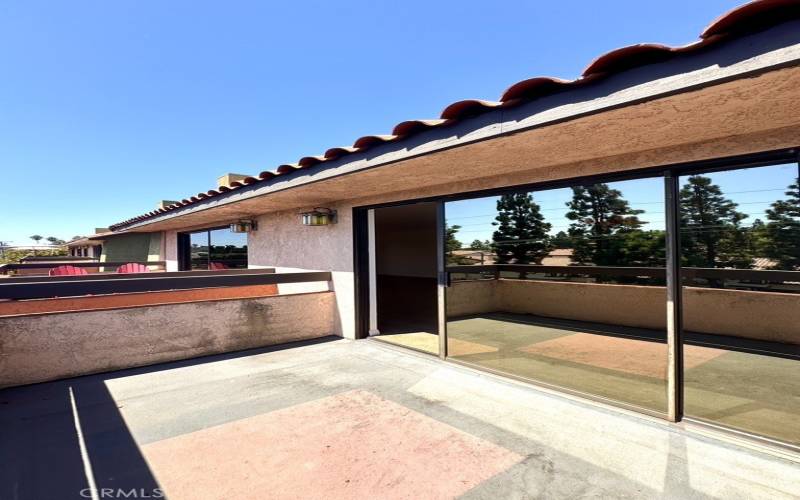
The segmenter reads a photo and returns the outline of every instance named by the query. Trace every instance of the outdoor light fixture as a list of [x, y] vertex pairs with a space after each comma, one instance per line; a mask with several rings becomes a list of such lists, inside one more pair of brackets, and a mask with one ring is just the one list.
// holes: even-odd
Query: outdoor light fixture
[[240, 220], [230, 225], [231, 232], [236, 233], [248, 233], [257, 230], [257, 224], [255, 220]]
[[337, 212], [331, 209], [318, 207], [311, 210], [313, 211], [301, 213], [302, 220], [302, 224], [308, 226], [323, 226], [337, 223]]

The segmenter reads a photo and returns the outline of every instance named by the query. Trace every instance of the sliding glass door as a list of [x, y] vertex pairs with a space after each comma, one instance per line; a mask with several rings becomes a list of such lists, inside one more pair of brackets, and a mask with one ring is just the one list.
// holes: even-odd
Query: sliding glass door
[[187, 233], [180, 233], [178, 254], [182, 256], [181, 263], [181, 270], [210, 270], [243, 269], [248, 268], [247, 249], [247, 233], [232, 233], [228, 227], [209, 229]]
[[798, 164], [792, 163], [763, 167], [698, 173], [680, 177], [680, 235], [683, 269], [683, 284], [685, 416], [800, 445], [800, 261], [800, 189], [798, 185]]
[[371, 283], [368, 334], [475, 367], [671, 419], [698, 422], [800, 448], [800, 166], [777, 153], [769, 160], [760, 158], [726, 168], [717, 160], [707, 169], [682, 166], [636, 176], [559, 183], [556, 187], [507, 189], [489, 194], [371, 209], [370, 250]]
[[487, 369], [661, 414], [667, 411], [667, 360], [666, 325], [664, 181], [661, 176], [616, 182], [576, 184], [557, 189], [522, 191], [445, 203], [446, 262], [451, 284], [447, 290], [447, 357]]

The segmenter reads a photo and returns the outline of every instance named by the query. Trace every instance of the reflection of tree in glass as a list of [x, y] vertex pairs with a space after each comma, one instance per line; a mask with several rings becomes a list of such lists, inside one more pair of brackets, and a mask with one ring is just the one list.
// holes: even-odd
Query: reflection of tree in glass
[[445, 227], [446, 238], [445, 249], [448, 254], [452, 254], [453, 251], [461, 249], [462, 245], [461, 241], [456, 238], [456, 233], [461, 229], [461, 225], [453, 225]]
[[445, 224], [445, 256], [448, 265], [468, 265], [472, 263], [466, 259], [462, 259], [458, 256], [454, 255], [454, 252], [462, 248], [462, 242], [457, 239], [456, 236], [457, 232], [461, 229], [460, 225], [452, 225]]
[[766, 237], [765, 252], [767, 256], [776, 260], [781, 269], [793, 270], [800, 267], [800, 178], [790, 185], [785, 193], [789, 199], [775, 201], [771, 208], [766, 211], [768, 222], [765, 228]]
[[531, 194], [527, 193], [503, 194], [497, 202], [497, 211], [496, 222], [491, 223], [498, 228], [493, 234], [494, 245], [497, 264], [504, 264], [513, 261], [518, 264], [540, 263], [542, 258], [550, 251], [550, 245], [548, 235], [551, 225], [545, 221], [541, 214], [539, 205], [534, 202]]
[[681, 218], [681, 236], [682, 258], [684, 265], [696, 267], [729, 267], [746, 268], [752, 265], [752, 257], [748, 251], [747, 233], [739, 223], [749, 215], [736, 211], [738, 204], [726, 198], [719, 187], [708, 176], [694, 175], [688, 178], [687, 182], [680, 191]]
[[473, 250], [486, 251], [491, 251], [491, 242], [488, 240], [483, 241], [476, 239], [470, 244], [469, 248]]
[[633, 230], [628, 232], [620, 233], [618, 240], [620, 252], [618, 266], [651, 267], [661, 267], [665, 266], [666, 258], [666, 242], [665, 231], [661, 230], [651, 230], [647, 231], [639, 230]]
[[555, 248], [565, 249], [573, 247], [573, 241], [571, 237], [564, 231], [559, 231], [555, 236], [551, 237], [551, 243], [554, 249]]
[[[574, 221], [570, 226], [568, 232], [574, 243], [574, 260], [579, 263], [591, 263], [602, 266], [626, 266], [626, 235], [639, 230], [644, 223], [636, 216], [644, 211], [632, 209], [619, 190], [610, 188], [607, 184], [602, 183], [588, 186], [572, 186], [573, 195], [572, 200], [565, 205], [570, 209], [566, 214], [567, 219]], [[635, 243], [640, 248], [631, 254], [639, 254], [645, 246], [643, 238], [639, 237]]]

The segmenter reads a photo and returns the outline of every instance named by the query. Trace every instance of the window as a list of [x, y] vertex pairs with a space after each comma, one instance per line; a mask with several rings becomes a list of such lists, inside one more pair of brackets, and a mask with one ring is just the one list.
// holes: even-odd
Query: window
[[179, 238], [179, 253], [182, 257], [180, 265], [181, 270], [206, 270], [247, 269], [247, 233], [233, 233], [227, 227], [187, 233], [182, 233]]
[[667, 400], [666, 386], [667, 368], [666, 322], [664, 182], [661, 176], [610, 183], [576, 184], [565, 188], [519, 192], [446, 203], [446, 262], [452, 284], [447, 290], [447, 356], [494, 370], [660, 413], [666, 412]]
[[680, 234], [683, 286], [685, 412], [687, 416], [800, 445], [800, 265], [800, 188], [798, 184], [798, 164], [791, 164], [701, 173], [680, 177]]

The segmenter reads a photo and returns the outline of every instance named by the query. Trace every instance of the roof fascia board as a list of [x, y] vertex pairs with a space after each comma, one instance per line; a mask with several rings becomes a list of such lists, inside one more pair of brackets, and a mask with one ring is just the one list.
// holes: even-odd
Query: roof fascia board
[[654, 99], [709, 86], [800, 63], [800, 20], [788, 22], [761, 32], [729, 41], [698, 52], [679, 56], [668, 61], [631, 69], [578, 88], [547, 96], [513, 108], [493, 110], [450, 126], [433, 129], [416, 134], [405, 140], [380, 145], [286, 175], [244, 187], [131, 224], [118, 232], [125, 232], [185, 215], [333, 178], [387, 165], [420, 156], [533, 128], [540, 127]]

